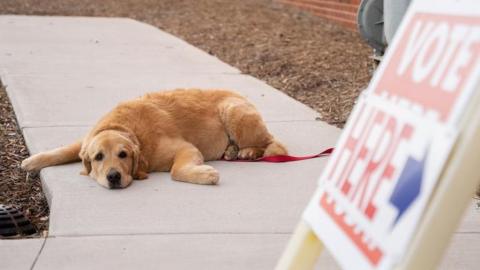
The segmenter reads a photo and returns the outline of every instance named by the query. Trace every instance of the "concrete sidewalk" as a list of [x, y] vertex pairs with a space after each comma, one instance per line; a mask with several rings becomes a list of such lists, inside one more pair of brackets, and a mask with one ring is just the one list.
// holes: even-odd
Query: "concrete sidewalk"
[[[137, 181], [125, 190], [106, 190], [87, 177], [79, 175], [80, 163], [43, 169], [41, 178], [51, 209], [49, 238], [43, 239], [0, 241], [1, 269], [107, 269], [273, 269], [316, 185], [317, 179], [327, 159], [314, 159], [295, 163], [277, 164], [210, 162], [221, 174], [219, 186], [202, 186], [172, 181], [167, 173], [154, 173], [145, 181]], [[341, 130], [315, 120], [317, 113], [253, 77], [243, 75], [236, 69], [178, 39], [151, 26], [128, 19], [107, 18], [0, 16], [0, 77], [8, 92], [31, 154], [69, 143], [81, 137], [96, 120], [120, 101], [140, 96], [145, 92], [183, 87], [232, 89], [246, 96], [258, 107], [273, 134], [286, 144], [294, 155], [312, 154], [334, 145]], [[473, 258], [480, 250], [479, 214], [471, 208], [443, 265], [448, 268], [460, 262], [460, 268], [468, 268], [478, 264]], [[328, 253], [319, 262], [323, 269], [336, 269]]]

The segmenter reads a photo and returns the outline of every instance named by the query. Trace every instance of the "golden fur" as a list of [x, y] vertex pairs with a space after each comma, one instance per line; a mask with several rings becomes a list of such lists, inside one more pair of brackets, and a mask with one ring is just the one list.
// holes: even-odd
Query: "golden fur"
[[[210, 166], [203, 164], [204, 161], [221, 159], [227, 149], [228, 158], [253, 159], [264, 156], [287, 154], [285, 147], [274, 139], [267, 129], [255, 107], [244, 98], [236, 93], [220, 90], [179, 89], [174, 91], [149, 93], [137, 99], [121, 103], [98, 122], [82, 141], [32, 156], [22, 162], [22, 168], [29, 171], [37, 171], [45, 167], [81, 160], [84, 166], [83, 174], [89, 175], [102, 185], [109, 188], [126, 187], [135, 179], [147, 179], [147, 173], [155, 171], [170, 171], [172, 179], [199, 184], [216, 184], [219, 179], [218, 172]], [[238, 151], [231, 151], [231, 142], [233, 142]], [[116, 175], [120, 182], [114, 184]]]

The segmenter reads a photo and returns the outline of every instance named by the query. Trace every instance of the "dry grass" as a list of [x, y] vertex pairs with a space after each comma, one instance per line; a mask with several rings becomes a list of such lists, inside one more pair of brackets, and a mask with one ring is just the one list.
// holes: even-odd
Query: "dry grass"
[[20, 209], [29, 218], [39, 231], [42, 236], [48, 229], [48, 223], [49, 211], [45, 196], [43, 194], [39, 177], [29, 175], [20, 168], [21, 161], [29, 155], [22, 135], [17, 124], [13, 110], [6, 93], [4, 87], [0, 85], [0, 188], [0, 204], [13, 205]]

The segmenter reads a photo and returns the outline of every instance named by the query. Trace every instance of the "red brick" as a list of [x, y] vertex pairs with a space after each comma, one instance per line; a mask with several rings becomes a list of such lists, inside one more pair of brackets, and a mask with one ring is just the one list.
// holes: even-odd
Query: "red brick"
[[359, 4], [361, 0], [275, 0], [278, 2], [296, 6], [302, 9], [309, 11], [317, 16], [325, 18], [331, 21], [339, 24], [352, 30], [357, 30], [356, 18]]
[[321, 0], [299, 0], [302, 2], [309, 2], [309, 3], [317, 6], [335, 9], [356, 13], [358, 10], [358, 5], [341, 3], [333, 1]]

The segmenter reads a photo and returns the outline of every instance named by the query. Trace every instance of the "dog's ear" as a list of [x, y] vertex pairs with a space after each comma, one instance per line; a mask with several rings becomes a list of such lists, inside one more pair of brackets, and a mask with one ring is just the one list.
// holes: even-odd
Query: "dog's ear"
[[79, 173], [82, 175], [86, 175], [87, 177], [90, 173], [92, 168], [91, 167], [91, 162], [89, 158], [90, 157], [87, 157], [82, 159], [82, 163], [84, 167], [84, 169]]
[[148, 166], [147, 162], [142, 154], [138, 145], [134, 145], [133, 150], [133, 156], [132, 175], [133, 179], [140, 180], [142, 180], [148, 178], [147, 168]]
[[128, 131], [123, 134], [132, 142], [133, 161], [132, 168], [132, 172], [131, 174], [134, 180], [142, 180], [148, 178], [147, 167], [148, 169], [148, 164], [146, 160], [141, 152], [140, 145], [140, 143], [138, 139], [134, 133], [128, 130]]
[[87, 144], [85, 140], [84, 140], [82, 144], [82, 145], [81, 149], [79, 153], [79, 157], [81, 158], [84, 169], [79, 173], [82, 175], [89, 175], [91, 171], [92, 170], [90, 157], [88, 156], [87, 149]]

